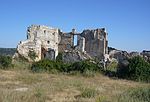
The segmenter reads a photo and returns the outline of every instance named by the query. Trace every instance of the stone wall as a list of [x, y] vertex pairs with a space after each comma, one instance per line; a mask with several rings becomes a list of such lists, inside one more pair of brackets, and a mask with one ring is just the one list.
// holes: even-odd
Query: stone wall
[[73, 49], [73, 42], [74, 38], [73, 40], [73, 34], [71, 32], [67, 33], [62, 33], [61, 31], [60, 35], [61, 39], [58, 47], [59, 48], [59, 52], [64, 52], [65, 50], [69, 50]]
[[55, 59], [58, 54], [58, 47], [59, 41], [58, 37], [59, 33], [59, 29], [55, 28], [51, 28], [46, 26], [37, 25], [33, 25], [29, 27], [28, 26], [27, 33], [27, 40], [23, 41], [20, 42], [17, 47], [17, 52], [21, 55], [28, 59], [30, 62], [31, 60], [29, 56], [28, 57], [29, 51], [33, 51], [35, 52], [37, 56], [35, 60], [36, 61], [41, 60], [42, 57], [46, 57], [47, 54], [45, 53], [49, 52], [49, 49], [53, 49], [55, 53], [55, 55], [53, 56]]
[[[78, 52], [85, 53], [85, 55], [91, 56], [87, 58], [89, 58], [93, 57], [94, 58], [96, 57], [100, 59], [100, 60], [104, 60], [105, 56], [108, 52], [107, 50], [108, 48], [107, 34], [105, 29], [104, 28], [91, 30], [85, 30], [81, 33], [76, 33], [75, 29], [72, 29], [72, 31], [67, 33], [65, 33], [56, 28], [49, 27], [45, 26], [37, 25], [33, 25], [27, 28], [27, 40], [23, 41], [22, 41], [18, 44], [17, 49], [18, 54], [23, 56], [29, 60], [30, 61], [32, 61], [29, 55], [30, 50], [35, 52], [37, 56], [36, 55], [35, 61], [38, 61], [44, 58], [55, 59], [58, 54], [58, 52], [62, 52], [61, 53], [68, 51], [71, 53], [72, 52]], [[77, 44], [75, 47], [74, 44], [74, 35], [77, 35]], [[73, 53], [73, 56], [76, 56], [75, 53]], [[70, 53], [69, 56], [71, 56]]]
[[81, 34], [81, 36], [85, 38], [85, 51], [90, 55], [93, 57], [97, 57], [101, 59], [105, 56], [104, 55], [108, 53], [107, 48], [108, 50], [108, 46], [107, 42], [108, 44], [107, 38], [107, 34], [104, 28], [100, 29], [88, 30], [84, 30]]

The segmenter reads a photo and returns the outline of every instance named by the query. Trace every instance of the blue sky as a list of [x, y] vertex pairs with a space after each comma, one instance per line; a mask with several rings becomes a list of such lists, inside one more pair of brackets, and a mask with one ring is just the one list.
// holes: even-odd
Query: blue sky
[[135, 51], [150, 50], [150, 0], [0, 0], [0, 47], [16, 47], [19, 41], [26, 39], [26, 31], [27, 27], [33, 24], [38, 24], [50, 26], [62, 29], [62, 31], [67, 32], [71, 31], [72, 28], [75, 28], [79, 33], [84, 29], [89, 29], [105, 27], [107, 29], [109, 42], [109, 46], [114, 47], [118, 49], [130, 51]]

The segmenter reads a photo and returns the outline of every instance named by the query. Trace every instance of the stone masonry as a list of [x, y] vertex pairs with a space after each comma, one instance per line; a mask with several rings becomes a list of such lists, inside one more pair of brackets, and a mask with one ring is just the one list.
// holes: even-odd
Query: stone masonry
[[[23, 41], [20, 42], [17, 47], [17, 54], [22, 56], [29, 60], [29, 61], [33, 61], [29, 55], [30, 51], [35, 52], [36, 56], [37, 57], [33, 60], [36, 61], [38, 61], [42, 59], [47, 58], [53, 60], [57, 57], [57, 56], [60, 51], [62, 53], [67, 51], [72, 52], [78, 51], [79, 52], [88, 54], [88, 56], [90, 56], [93, 58], [97, 57], [98, 58], [101, 60], [104, 60], [105, 58], [105, 54], [106, 56], [108, 52], [108, 48], [107, 33], [105, 29], [106, 28], [103, 28], [91, 30], [88, 29], [83, 31], [82, 33], [76, 33], [75, 29], [72, 29], [72, 31], [67, 33], [66, 32], [62, 32], [60, 29], [56, 28], [49, 27], [40, 25], [31, 25], [27, 30], [27, 40]], [[77, 44], [75, 47], [74, 44], [74, 35], [77, 35]]]
[[108, 44], [107, 37], [107, 33], [105, 29], [106, 28], [102, 28], [102, 29], [86, 30], [85, 30], [79, 35], [77, 36], [80, 36], [85, 39], [85, 45], [84, 49], [86, 52], [87, 53], [91, 56], [93, 57], [97, 57], [97, 58], [101, 59], [105, 56], [104, 55], [108, 53]]
[[[23, 41], [20, 42], [17, 47], [17, 51], [19, 55], [21, 55], [30, 61], [31, 61], [31, 58], [29, 56], [29, 51], [33, 51], [35, 52], [37, 56], [35, 60], [36, 61], [38, 61], [42, 59], [42, 58], [49, 57], [51, 59], [55, 59], [58, 54], [58, 45], [60, 41], [59, 36], [59, 29], [46, 27], [46, 26], [37, 25], [33, 25], [29, 27], [28, 26], [27, 33], [27, 40]], [[49, 52], [51, 56], [47, 56], [48, 54]]]

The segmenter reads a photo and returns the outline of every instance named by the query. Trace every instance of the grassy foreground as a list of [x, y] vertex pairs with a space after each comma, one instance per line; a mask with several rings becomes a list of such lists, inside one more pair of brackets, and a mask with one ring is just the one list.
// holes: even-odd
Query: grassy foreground
[[[0, 102], [124, 102], [121, 100], [124, 100], [122, 96], [120, 95], [124, 95], [125, 92], [133, 88], [146, 87], [150, 87], [150, 85], [145, 83], [135, 82], [126, 80], [114, 79], [109, 78], [100, 74], [97, 74], [93, 77], [85, 77], [79, 74], [80, 75], [72, 75], [58, 74], [38, 73], [33, 73], [28, 70], [18, 70], [14, 69], [16, 70], [0, 70]], [[125, 97], [126, 99], [131, 97]], [[130, 101], [133, 102], [135, 101]]]

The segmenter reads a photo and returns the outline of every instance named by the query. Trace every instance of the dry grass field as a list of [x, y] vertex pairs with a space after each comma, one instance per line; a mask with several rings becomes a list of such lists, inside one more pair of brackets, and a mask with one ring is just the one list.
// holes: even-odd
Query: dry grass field
[[135, 82], [126, 80], [114, 79], [104, 76], [100, 74], [97, 74], [93, 77], [85, 77], [79, 74], [80, 75], [72, 75], [58, 74], [38, 73], [33, 73], [28, 70], [0, 70], [0, 102], [118, 102], [118, 99], [122, 93], [129, 89], [141, 87], [149, 87], [150, 85], [145, 83]]

